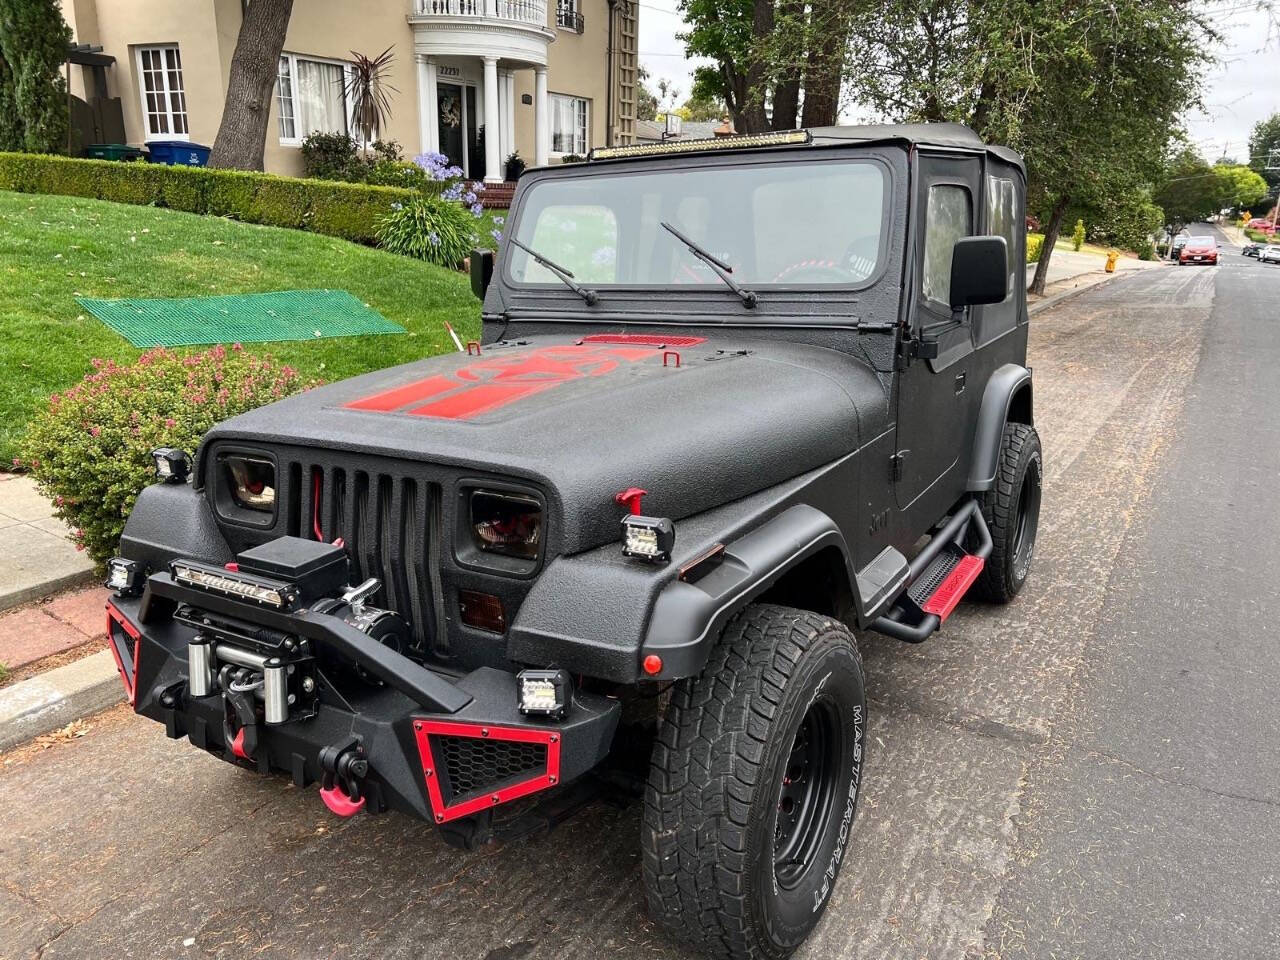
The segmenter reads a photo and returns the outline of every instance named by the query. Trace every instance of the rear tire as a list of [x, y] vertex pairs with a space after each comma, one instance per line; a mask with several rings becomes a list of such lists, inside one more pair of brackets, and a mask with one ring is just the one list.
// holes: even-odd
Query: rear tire
[[974, 597], [998, 603], [1010, 602], [1022, 588], [1030, 571], [1038, 529], [1043, 467], [1040, 440], [1033, 426], [1009, 422], [1004, 428], [994, 485], [983, 497], [982, 510], [993, 541], [992, 552], [973, 587]]
[[843, 861], [861, 780], [866, 707], [861, 661], [851, 632], [841, 623], [813, 613], [771, 605], [753, 605], [731, 622], [718, 641], [701, 676], [677, 682], [655, 740], [645, 801], [642, 843], [645, 888], [651, 915], [670, 935], [718, 958], [784, 958], [797, 948], [821, 918]]

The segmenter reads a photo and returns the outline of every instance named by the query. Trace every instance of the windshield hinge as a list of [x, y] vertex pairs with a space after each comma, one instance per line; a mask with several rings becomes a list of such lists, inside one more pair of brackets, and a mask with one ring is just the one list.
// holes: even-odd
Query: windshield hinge
[[856, 322], [856, 330], [859, 332], [890, 332], [896, 329], [897, 325], [896, 321], [885, 320], [873, 321], [858, 319]]

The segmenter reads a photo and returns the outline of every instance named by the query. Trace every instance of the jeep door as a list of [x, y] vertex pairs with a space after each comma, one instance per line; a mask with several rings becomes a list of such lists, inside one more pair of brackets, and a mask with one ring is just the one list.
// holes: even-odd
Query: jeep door
[[914, 229], [911, 254], [913, 262], [909, 324], [912, 338], [937, 341], [937, 359], [912, 359], [897, 380], [897, 449], [894, 466], [896, 500], [900, 509], [908, 514], [907, 527], [918, 534], [942, 516], [964, 492], [971, 434], [969, 409], [974, 392], [969, 383], [973, 348], [968, 315], [963, 323], [953, 322], [949, 302], [951, 260], [955, 241], [975, 233], [975, 211], [979, 209], [982, 164], [979, 156], [936, 155], [920, 152], [917, 163]]

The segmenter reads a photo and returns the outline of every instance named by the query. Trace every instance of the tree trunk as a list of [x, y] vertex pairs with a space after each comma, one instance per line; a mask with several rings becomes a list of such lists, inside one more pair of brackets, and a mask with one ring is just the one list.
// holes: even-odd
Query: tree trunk
[[1032, 284], [1029, 290], [1032, 294], [1043, 295], [1046, 284], [1050, 257], [1059, 235], [1061, 225], [1070, 199], [1064, 196], [1058, 199], [1053, 209], [1047, 225], [1039, 259]]
[[209, 166], [261, 172], [272, 96], [279, 69], [278, 65], [294, 0], [254, 0], [246, 6], [233, 57], [221, 122], [211, 153]]
[[754, 0], [753, 13], [753, 36], [756, 41], [748, 52], [748, 61], [746, 66], [745, 101], [741, 106], [742, 126], [738, 129], [738, 133], [761, 133], [770, 129], [765, 110], [765, 100], [769, 65], [765, 55], [760, 52], [767, 48], [774, 26], [774, 11], [773, 0]]
[[774, 130], [791, 130], [796, 128], [799, 110], [800, 83], [798, 79], [784, 79], [775, 83], [773, 93], [773, 107], [770, 127]]
[[843, 66], [849, 37], [849, 21], [837, 3], [826, 17], [818, 17], [816, 8], [811, 20], [811, 45], [804, 80], [804, 98], [802, 126], [806, 128], [831, 126], [837, 123]]

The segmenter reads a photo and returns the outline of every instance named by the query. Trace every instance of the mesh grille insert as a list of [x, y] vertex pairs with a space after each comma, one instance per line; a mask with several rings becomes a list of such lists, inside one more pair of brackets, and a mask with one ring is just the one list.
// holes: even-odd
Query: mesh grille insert
[[509, 784], [544, 774], [547, 769], [547, 748], [546, 744], [442, 735], [434, 737], [433, 752], [443, 763], [451, 795], [448, 802], [453, 803], [469, 794], [493, 790]]

